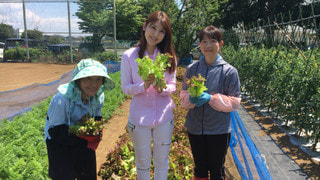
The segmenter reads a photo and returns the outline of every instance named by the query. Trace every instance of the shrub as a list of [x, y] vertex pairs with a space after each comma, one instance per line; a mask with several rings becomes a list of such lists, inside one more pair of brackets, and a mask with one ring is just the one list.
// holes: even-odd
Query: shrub
[[[18, 47], [6, 50], [4, 56], [5, 56], [4, 59], [17, 60], [21, 60], [23, 61], [27, 59], [26, 52], [26, 48], [24, 48], [20, 46], [18, 46]], [[41, 56], [45, 56], [51, 53], [41, 48], [29, 48], [29, 58], [32, 60], [39, 61], [39, 60]]]
[[104, 62], [107, 60], [114, 60], [115, 56], [114, 57], [114, 52], [110, 52], [104, 51], [106, 52], [98, 53], [94, 54], [93, 56], [94, 56], [93, 58], [103, 63]]

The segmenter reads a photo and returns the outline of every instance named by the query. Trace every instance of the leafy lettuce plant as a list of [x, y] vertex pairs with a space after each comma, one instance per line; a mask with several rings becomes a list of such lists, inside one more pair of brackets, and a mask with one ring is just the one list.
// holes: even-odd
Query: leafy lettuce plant
[[104, 122], [103, 120], [97, 121], [94, 120], [94, 118], [91, 118], [84, 121], [78, 122], [71, 126], [70, 125], [70, 129], [71, 133], [72, 133], [78, 136], [95, 136], [99, 135], [100, 131], [104, 128]]
[[191, 97], [198, 97], [207, 89], [204, 83], [207, 80], [204, 77], [203, 78], [199, 72], [198, 77], [194, 76], [193, 75], [190, 79], [186, 78], [185, 82], [188, 87], [187, 91], [188, 91]]
[[165, 80], [164, 73], [167, 69], [167, 67], [171, 67], [171, 62], [173, 59], [173, 57], [168, 53], [164, 53], [166, 54], [158, 54], [154, 61], [147, 56], [146, 56], [142, 58], [137, 58], [136, 61], [139, 65], [138, 66], [138, 73], [139, 75], [142, 79], [144, 81], [148, 79], [149, 75], [154, 75], [155, 79], [154, 83], [153, 81], [153, 86], [155, 86], [157, 84], [160, 89], [164, 89], [166, 88], [166, 84]]

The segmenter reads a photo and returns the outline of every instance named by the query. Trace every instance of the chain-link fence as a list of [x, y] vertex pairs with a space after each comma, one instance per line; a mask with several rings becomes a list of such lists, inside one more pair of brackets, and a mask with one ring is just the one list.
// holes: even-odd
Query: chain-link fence
[[[72, 61], [72, 60], [84, 58], [83, 53], [87, 53], [90, 48], [90, 38], [94, 34], [85, 32], [80, 27], [78, 23], [82, 21], [75, 15], [79, 10], [79, 0], [0, 0], [0, 22], [12, 26], [14, 29], [14, 34], [8, 42], [7, 44], [13, 44], [10, 46], [6, 46], [5, 51], [16, 46], [18, 41], [23, 41], [23, 43], [19, 42], [20, 47], [21, 45], [25, 49], [19, 49], [18, 55], [14, 52], [8, 53], [4, 53], [4, 60], [17, 59], [32, 61], [40, 59], [49, 59], [52, 57], [45, 53], [42, 58], [40, 56], [43, 52], [29, 50], [35, 47], [31, 43], [35, 35], [34, 32], [39, 32], [42, 36], [37, 38], [40, 40], [41, 47], [54, 53], [54, 58], [58, 58], [58, 61]], [[107, 32], [108, 35], [104, 36], [101, 40], [101, 47], [107, 51], [116, 53], [113, 57], [118, 59], [116, 55], [117, 49], [127, 49], [136, 43], [136, 41], [117, 41], [112, 32], [117, 30], [111, 28], [111, 32]], [[101, 0], [82, 0], [81, 3], [90, 3], [101, 2]], [[59, 57], [56, 56], [66, 50], [69, 50], [62, 58], [61, 54]], [[110, 13], [114, 10], [110, 9]], [[16, 58], [17, 55], [20, 58]], [[113, 24], [110, 25], [112, 28]]]

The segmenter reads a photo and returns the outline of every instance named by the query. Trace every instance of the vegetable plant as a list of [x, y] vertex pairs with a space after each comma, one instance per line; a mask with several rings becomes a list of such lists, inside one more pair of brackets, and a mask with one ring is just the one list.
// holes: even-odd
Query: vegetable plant
[[93, 118], [88, 118], [90, 119], [86, 119], [83, 121], [79, 121], [70, 127], [70, 132], [78, 136], [95, 136], [99, 135], [101, 131], [104, 127], [104, 121], [102, 120], [97, 121]]
[[154, 83], [153, 81], [153, 86], [155, 86], [157, 84], [160, 89], [164, 89], [166, 88], [166, 84], [164, 74], [168, 67], [171, 67], [171, 62], [173, 59], [173, 57], [168, 53], [164, 53], [166, 54], [158, 54], [153, 64], [153, 60], [146, 56], [145, 57], [136, 59], [136, 62], [138, 62], [138, 73], [139, 75], [142, 79], [144, 81], [148, 79], [149, 75], [154, 75], [155, 79]]
[[194, 76], [193, 75], [190, 79], [186, 78], [185, 82], [188, 87], [187, 91], [188, 91], [191, 97], [197, 97], [201, 96], [202, 93], [207, 89], [204, 83], [206, 80], [206, 78], [202, 77], [200, 73], [199, 72], [198, 77]]
[[303, 51], [305, 57], [301, 56], [297, 50], [290, 47], [280, 45], [276, 47], [266, 48], [262, 45], [262, 48], [250, 46], [247, 51], [240, 49], [236, 50], [231, 46], [224, 46], [222, 56], [231, 64], [236, 67], [239, 73], [243, 93], [253, 101], [258, 103], [270, 113], [272, 117], [284, 125], [290, 127], [295, 130], [295, 136], [304, 136], [312, 144], [310, 148], [315, 150], [320, 138], [319, 132], [320, 128], [320, 121], [319, 105], [320, 93], [319, 89], [320, 77], [319, 61], [320, 53], [319, 49]]

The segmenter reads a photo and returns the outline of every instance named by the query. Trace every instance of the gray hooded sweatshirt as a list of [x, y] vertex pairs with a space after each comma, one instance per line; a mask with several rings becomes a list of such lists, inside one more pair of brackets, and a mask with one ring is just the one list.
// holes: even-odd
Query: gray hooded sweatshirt
[[[204, 56], [200, 58], [199, 61], [188, 66], [185, 75], [182, 88], [183, 90], [187, 90], [188, 87], [185, 83], [185, 78], [189, 79], [193, 76], [198, 76], [199, 73], [206, 78], [205, 85], [208, 89], [206, 92], [212, 95], [213, 94], [218, 93], [229, 96], [240, 97], [241, 92], [240, 89], [240, 82], [238, 73], [237, 69], [229, 64], [219, 55], [216, 61], [211, 65], [207, 67]], [[210, 135], [230, 133], [231, 131], [231, 127], [230, 112], [221, 112], [214, 109], [207, 103], [203, 105], [193, 109], [189, 109], [186, 119], [185, 126], [189, 133], [197, 135]]]

